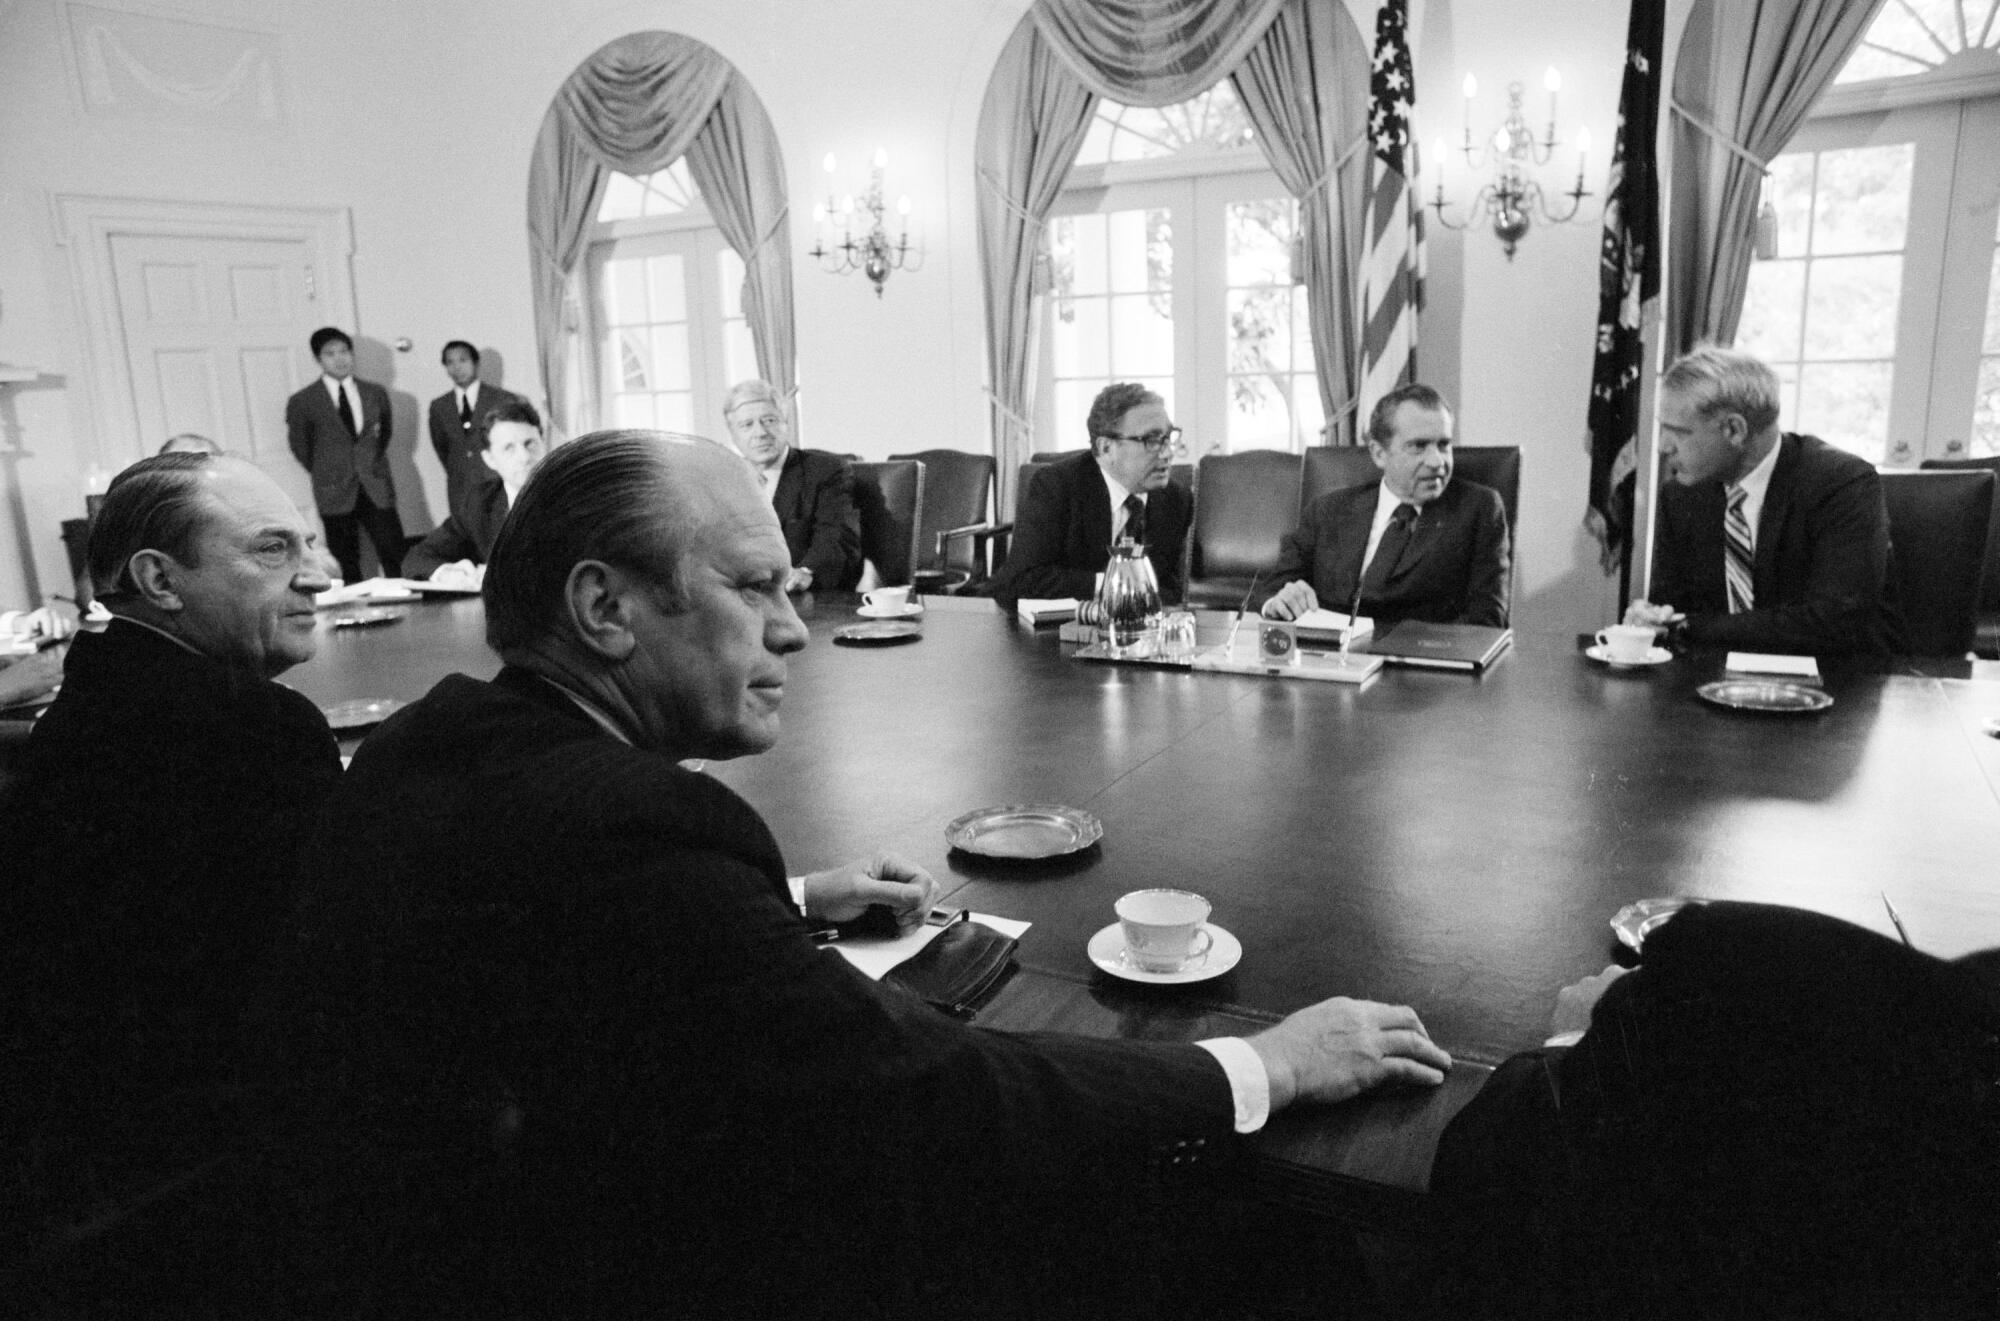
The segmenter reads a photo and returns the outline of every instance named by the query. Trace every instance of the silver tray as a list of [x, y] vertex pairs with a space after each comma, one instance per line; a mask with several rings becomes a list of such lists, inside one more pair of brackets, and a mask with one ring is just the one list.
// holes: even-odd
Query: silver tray
[[968, 852], [996, 858], [1033, 859], [1059, 856], [1082, 851], [1103, 838], [1102, 822], [1089, 813], [1068, 806], [1031, 804], [990, 807], [968, 813], [950, 822], [945, 831], [950, 846]]
[[922, 634], [921, 625], [907, 620], [877, 621], [843, 626], [833, 631], [834, 643], [851, 646], [882, 646], [918, 641]]
[[1824, 710], [1833, 705], [1833, 698], [1823, 690], [1794, 682], [1760, 679], [1728, 679], [1703, 684], [1696, 691], [1701, 698], [1717, 705], [1739, 710], [1769, 713], [1803, 713]]
[[393, 623], [403, 618], [405, 612], [401, 610], [374, 608], [364, 608], [328, 616], [328, 622], [332, 628], [346, 628], [376, 626]]
[[1610, 925], [1619, 941], [1636, 952], [1641, 950], [1646, 936], [1684, 907], [1703, 904], [1705, 900], [1682, 897], [1662, 897], [1638, 901], [1624, 906], [1610, 919]]

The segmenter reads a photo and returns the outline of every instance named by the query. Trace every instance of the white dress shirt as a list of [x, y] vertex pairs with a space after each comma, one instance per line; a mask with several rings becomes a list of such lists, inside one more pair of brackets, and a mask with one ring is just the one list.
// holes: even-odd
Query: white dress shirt
[[1750, 546], [1754, 557], [1762, 505], [1765, 499], [1781, 446], [1781, 442], [1772, 446], [1763, 459], [1737, 482], [1727, 488], [1725, 494], [1741, 488], [1744, 493], [1742, 511], [1749, 530]]
[[324, 374], [322, 378], [334, 407], [338, 411], [341, 394], [345, 392], [354, 418], [357, 432], [365, 427], [365, 419], [360, 396], [351, 375], [345, 378], [337, 379]]
[[1364, 577], [1371, 563], [1396, 509], [1406, 503], [1413, 503], [1395, 494], [1384, 481], [1379, 485], [1377, 503], [1362, 563]]
[[[1112, 535], [1111, 540], [1115, 544], [1122, 534], [1130, 513], [1125, 506], [1126, 499], [1133, 493], [1106, 473], [1104, 477], [1110, 502]], [[1140, 496], [1143, 503], [1146, 499], [1145, 494], [1141, 491]]]

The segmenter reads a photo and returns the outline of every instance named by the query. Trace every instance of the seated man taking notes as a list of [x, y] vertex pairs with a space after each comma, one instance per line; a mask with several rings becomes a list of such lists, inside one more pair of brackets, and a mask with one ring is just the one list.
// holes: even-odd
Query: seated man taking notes
[[1298, 530], [1285, 535], [1263, 616], [1287, 621], [1318, 607], [1357, 614], [1382, 625], [1407, 620], [1506, 627], [1509, 613], [1510, 534], [1501, 497], [1488, 487], [1452, 478], [1453, 414], [1438, 392], [1415, 382], [1390, 392], [1374, 407], [1368, 429], [1368, 450], [1382, 474], [1378, 482], [1329, 492], [1309, 506]]
[[476, 484], [464, 493], [450, 515], [411, 552], [405, 565], [408, 577], [454, 587], [477, 588], [501, 525], [529, 476], [546, 453], [539, 414], [527, 401], [510, 399], [490, 410], [475, 431], [481, 460], [493, 479]]
[[308, 1197], [327, 1220], [306, 1238], [349, 1262], [335, 1273], [385, 1315], [992, 1316], [1007, 1310], [975, 1281], [1007, 1279], [1023, 1291], [1022, 1314], [1063, 1315], [1051, 1261], [1009, 1254], [1022, 1234], [1046, 1235], [1076, 1203], [1078, 1169], [1164, 1141], [1223, 1141], [1294, 1100], [1344, 1098], [1383, 1082], [1436, 1084], [1450, 1064], [1411, 1009], [1339, 999], [1312, 1005], [1257, 1036], [1187, 1044], [1002, 1033], [965, 1025], [814, 945], [811, 925], [886, 906], [905, 924], [921, 919], [937, 890], [926, 871], [886, 853], [788, 885], [785, 860], [765, 819], [719, 778], [681, 763], [760, 754], [776, 742], [789, 660], [809, 639], [785, 589], [793, 561], [776, 515], [737, 455], [691, 437], [628, 430], [588, 435], [555, 451], [529, 482], [487, 566], [487, 638], [505, 665], [491, 682], [451, 675], [361, 745], [310, 854], [299, 984], [324, 1077], [307, 1080], [327, 1126], [302, 1148], [334, 1184]]
[[1663, 377], [1659, 394], [1660, 448], [1671, 482], [1662, 489], [1650, 600], [1630, 604], [1624, 622], [1665, 627], [1670, 639], [1693, 645], [1776, 653], [1889, 655], [1902, 648], [1902, 617], [1888, 593], [1889, 525], [1880, 480], [1872, 464], [1815, 438], [1779, 431], [1779, 382], [1770, 367], [1745, 353], [1704, 345], [1676, 360]]
[[1169, 483], [1172, 460], [1183, 452], [1180, 428], [1173, 425], [1161, 397], [1140, 384], [1116, 383], [1099, 392], [1086, 419], [1091, 449], [1038, 465], [1020, 501], [1008, 556], [996, 582], [995, 597], [1010, 612], [1021, 598], [1089, 598], [1094, 594], [1096, 577], [1106, 568], [1113, 543], [1126, 535], [1145, 546], [1165, 602], [1177, 603], [1183, 595], [1182, 552], [1192, 515], [1192, 500], [1186, 491]]

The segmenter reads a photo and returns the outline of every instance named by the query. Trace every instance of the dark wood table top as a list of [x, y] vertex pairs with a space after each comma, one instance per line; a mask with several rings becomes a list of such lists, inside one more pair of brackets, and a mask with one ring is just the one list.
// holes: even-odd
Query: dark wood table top
[[[1444, 1090], [1282, 1115], [1260, 1141], [1268, 1179], [1301, 1178], [1322, 1209], [1355, 1188], [1412, 1197], [1422, 1186], [1437, 1132], [1496, 1062], [1543, 1039], [1555, 991], [1618, 956], [1607, 920], [1625, 902], [1679, 894], [1795, 904], [1889, 931], [1880, 892], [1893, 897], [1919, 947], [1950, 956], [2000, 942], [2000, 741], [1981, 731], [2000, 711], [2000, 684], [1829, 666], [1824, 685], [1836, 704], [1813, 716], [1755, 716], [1708, 706], [1694, 689], [1721, 672], [1721, 657], [1687, 657], [1650, 670], [1612, 671], [1582, 657], [1573, 637], [1519, 636], [1512, 652], [1484, 675], [1389, 668], [1366, 687], [1075, 662], [1052, 630], [1027, 631], [986, 601], [931, 600], [918, 643], [873, 649], [832, 645], [831, 630], [855, 619], [849, 600], [806, 601], [813, 643], [792, 661], [779, 746], [761, 756], [709, 767], [764, 813], [796, 873], [889, 848], [934, 871], [960, 905], [1034, 921], [1020, 946], [1023, 971], [980, 1016], [994, 1025], [1182, 1038], [1245, 1030], [1332, 993], [1414, 1004], [1437, 1040], [1467, 1064]], [[334, 632], [287, 681], [321, 702], [385, 696], [413, 699], [451, 669], [490, 676], [477, 601], [425, 602], [395, 626]], [[1084, 947], [1126, 890], [1164, 884], [1198, 889], [1246, 949], [1240, 966], [1212, 982], [1175, 988], [1132, 987], [1093, 969]], [[949, 851], [944, 827], [970, 809], [1013, 803], [1067, 803], [1103, 820], [1103, 843], [1073, 859], [1022, 866]]]

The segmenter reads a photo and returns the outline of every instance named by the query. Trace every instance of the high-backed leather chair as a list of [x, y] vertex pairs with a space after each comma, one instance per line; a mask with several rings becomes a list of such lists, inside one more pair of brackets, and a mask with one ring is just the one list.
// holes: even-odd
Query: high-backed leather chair
[[1920, 469], [1932, 471], [1986, 471], [1996, 475], [1993, 507], [1973, 651], [1983, 658], [2000, 659], [2000, 456], [1976, 459], [1924, 460]]
[[920, 461], [904, 459], [879, 462], [856, 462], [851, 466], [853, 495], [860, 518], [860, 537], [864, 558], [875, 566], [878, 581], [884, 585], [911, 585], [920, 559], [920, 517], [926, 466]]
[[1894, 590], [1903, 613], [1908, 654], [1923, 656], [1964, 656], [1974, 644], [1994, 500], [1995, 473], [1984, 471], [1891, 471], [1880, 474], [1892, 544], [1891, 569]]
[[917, 583], [923, 591], [951, 593], [984, 580], [990, 571], [987, 549], [995, 528], [989, 520], [997, 464], [992, 456], [949, 449], [936, 449], [889, 456], [891, 460], [917, 460], [925, 465], [920, 521], [920, 550]]
[[[1501, 497], [1506, 511], [1510, 533], [1517, 535], [1521, 456], [1519, 446], [1453, 446], [1453, 479], [1462, 478], [1494, 489]], [[1372, 482], [1379, 472], [1366, 446], [1317, 446], [1305, 450], [1300, 500], [1301, 513], [1308, 504], [1332, 490]]]
[[1302, 460], [1296, 453], [1253, 449], [1236, 455], [1204, 455], [1196, 471], [1194, 523], [1190, 534], [1187, 603], [1192, 606], [1235, 606], [1240, 604], [1256, 576], [1268, 573], [1277, 563], [1283, 536], [1297, 527]]

